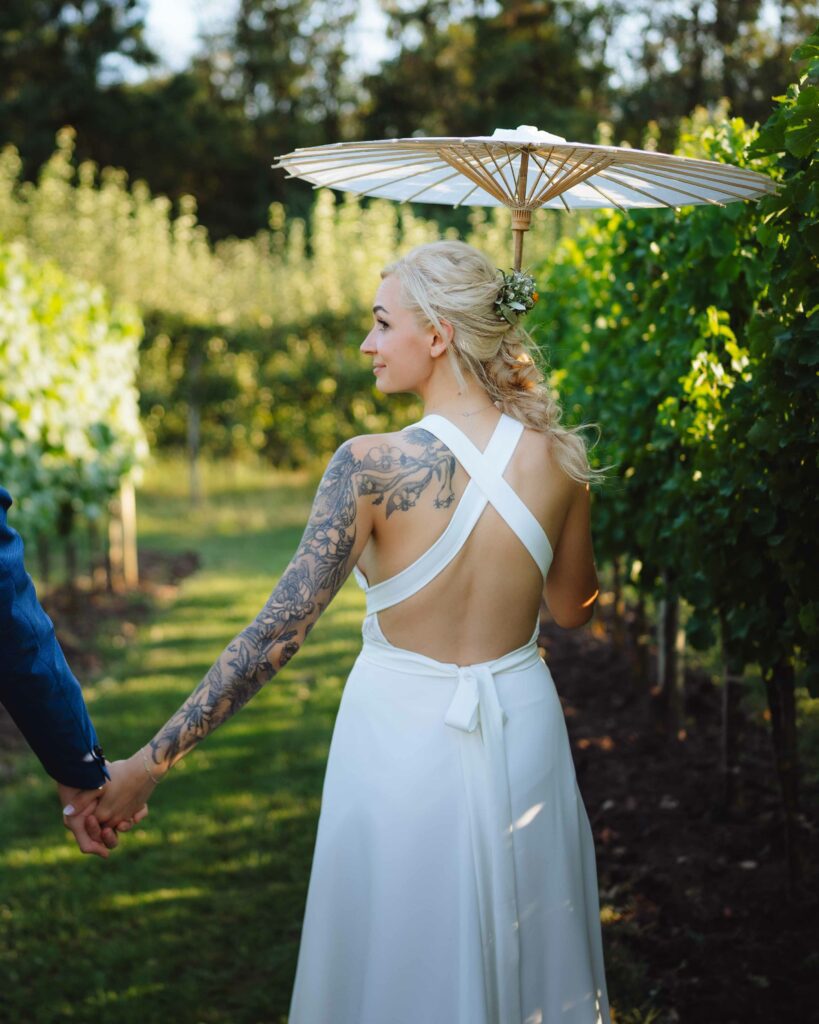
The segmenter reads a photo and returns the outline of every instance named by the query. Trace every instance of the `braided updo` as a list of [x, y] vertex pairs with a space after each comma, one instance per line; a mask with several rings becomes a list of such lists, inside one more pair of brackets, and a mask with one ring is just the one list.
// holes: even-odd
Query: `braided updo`
[[419, 323], [443, 332], [441, 320], [446, 320], [454, 328], [452, 342], [447, 351], [459, 387], [466, 387], [465, 373], [477, 379], [500, 409], [529, 427], [552, 435], [558, 442], [554, 447], [556, 456], [564, 470], [574, 479], [584, 482], [604, 476], [604, 471], [589, 466], [586, 440], [580, 432], [588, 425], [572, 428], [560, 427], [562, 411], [546, 381], [545, 370], [538, 366], [540, 352], [521, 324], [511, 325], [499, 316], [495, 302], [504, 283], [503, 274], [478, 249], [459, 241], [441, 241], [418, 246], [382, 270], [381, 277], [395, 276], [400, 282], [403, 305], [414, 313]]

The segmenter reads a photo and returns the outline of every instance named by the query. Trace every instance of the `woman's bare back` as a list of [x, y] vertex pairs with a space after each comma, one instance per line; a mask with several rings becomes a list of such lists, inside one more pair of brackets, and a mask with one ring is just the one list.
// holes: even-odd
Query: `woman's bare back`
[[[449, 663], [470, 664], [495, 658], [528, 643], [545, 588], [541, 572], [526, 547], [489, 502], [461, 550], [445, 568], [417, 593], [377, 614], [381, 630], [391, 644]], [[354, 443], [356, 457], [378, 465], [379, 492], [374, 501], [372, 534], [357, 564], [371, 586], [394, 576], [416, 561], [444, 533], [469, 482], [469, 474], [443, 442], [418, 426], [403, 431], [357, 438]], [[525, 428], [502, 476], [541, 524], [556, 556], [571, 505], [581, 487], [563, 471], [552, 452], [553, 438], [541, 432]], [[501, 416], [487, 414], [478, 421], [456, 425], [483, 453]]]

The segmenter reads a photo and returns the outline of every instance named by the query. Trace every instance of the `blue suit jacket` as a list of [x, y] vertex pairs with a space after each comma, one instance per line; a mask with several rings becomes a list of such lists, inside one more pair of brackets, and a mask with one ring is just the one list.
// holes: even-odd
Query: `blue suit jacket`
[[0, 486], [0, 699], [49, 774], [64, 785], [87, 789], [99, 787], [108, 777], [103, 754], [88, 714], [79, 684], [72, 673], [56, 638], [52, 622], [38, 602], [32, 580], [24, 568], [22, 540], [17, 532], [7, 525], [6, 514], [12, 502], [9, 492]]

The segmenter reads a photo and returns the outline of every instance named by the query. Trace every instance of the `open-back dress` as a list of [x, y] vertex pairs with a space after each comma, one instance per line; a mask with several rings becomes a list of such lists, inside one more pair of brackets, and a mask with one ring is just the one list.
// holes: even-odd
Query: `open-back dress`
[[398, 574], [371, 586], [357, 567], [354, 571], [367, 599], [362, 648], [345, 684], [330, 745], [288, 1024], [609, 1024], [593, 836], [576, 779], [562, 707], [551, 674], [537, 648], [538, 620], [527, 644], [490, 661], [466, 665], [446, 663], [391, 644], [380, 629], [378, 613], [418, 592], [456, 557], [489, 501], [530, 553], [545, 577], [554, 554], [542, 526], [502, 475], [524, 430], [520, 422], [503, 413], [483, 453], [447, 418], [430, 414], [411, 427], [427, 430], [446, 445], [471, 478], [444, 532], [422, 556]]

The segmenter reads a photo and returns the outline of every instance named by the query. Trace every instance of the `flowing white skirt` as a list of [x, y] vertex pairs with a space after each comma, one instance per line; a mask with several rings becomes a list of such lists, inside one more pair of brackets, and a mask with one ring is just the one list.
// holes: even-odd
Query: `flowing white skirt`
[[344, 688], [331, 742], [288, 1024], [609, 1024], [593, 836], [575, 776], [563, 713], [550, 671], [532, 643], [491, 662], [461, 667], [391, 646], [369, 616], [363, 646]]

